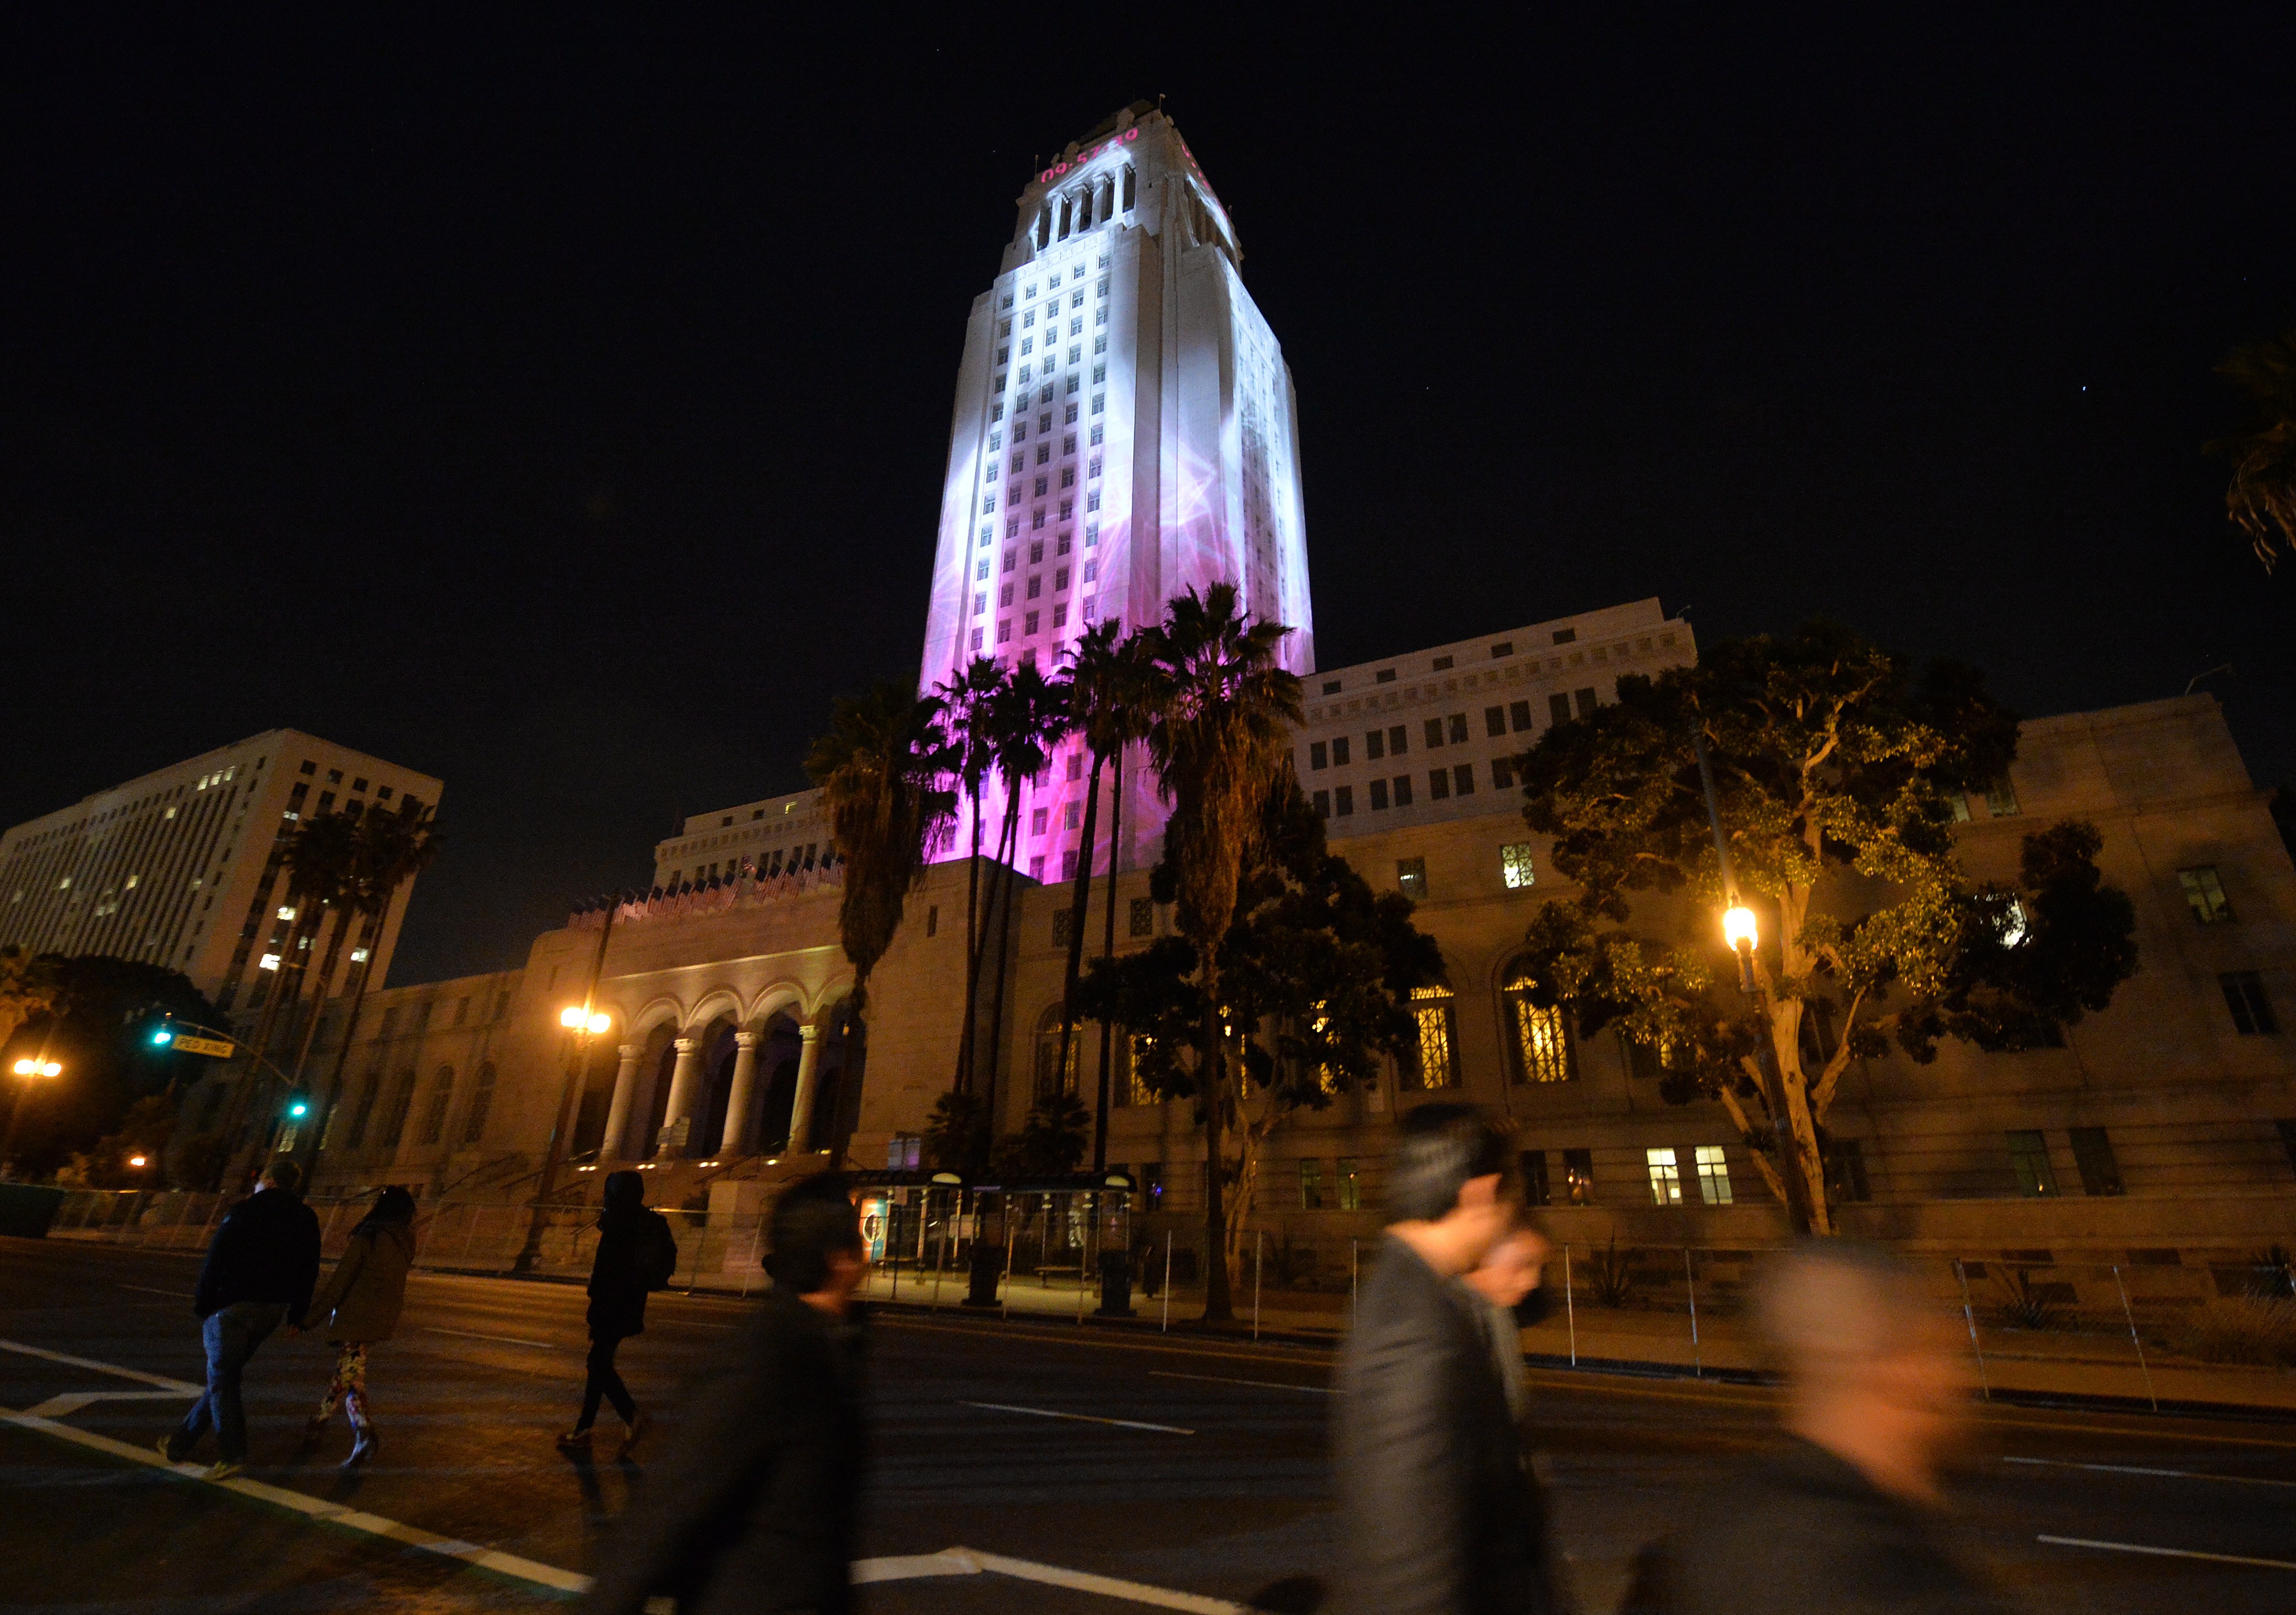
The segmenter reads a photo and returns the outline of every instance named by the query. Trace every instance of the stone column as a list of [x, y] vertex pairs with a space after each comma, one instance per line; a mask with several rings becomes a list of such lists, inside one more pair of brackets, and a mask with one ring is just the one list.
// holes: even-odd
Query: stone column
[[692, 1117], [701, 1077], [701, 1046], [699, 1038], [682, 1037], [675, 1040], [676, 1055], [658, 1155], [683, 1156], [688, 1152], [685, 1146], [692, 1127]]
[[822, 1029], [814, 1023], [800, 1027], [802, 1045], [795, 1085], [787, 1152], [796, 1154], [810, 1148], [812, 1113], [816, 1094], [817, 1068]]
[[758, 1051], [763, 1034], [752, 1031], [736, 1031], [736, 1053], [730, 1085], [724, 1135], [718, 1145], [718, 1153], [727, 1157], [739, 1157], [754, 1152], [757, 1119], [753, 1112]]
[[625, 1135], [635, 1102], [637, 1067], [644, 1051], [642, 1044], [624, 1044], [619, 1046], [619, 1060], [605, 1129], [598, 1150], [601, 1160], [627, 1160]]

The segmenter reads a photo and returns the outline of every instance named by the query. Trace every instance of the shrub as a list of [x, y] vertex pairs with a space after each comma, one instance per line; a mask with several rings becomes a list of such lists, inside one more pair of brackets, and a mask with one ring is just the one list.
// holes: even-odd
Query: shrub
[[1634, 1267], [1638, 1253], [1632, 1249], [1620, 1252], [1614, 1231], [1605, 1250], [1594, 1251], [1587, 1264], [1596, 1303], [1607, 1308], [1623, 1308], [1633, 1292], [1637, 1277]]
[[2211, 1363], [2296, 1366], [2296, 1301], [2250, 1297], [2215, 1298], [2179, 1320], [2169, 1334], [2170, 1348], [2180, 1355]]
[[2055, 1330], [2070, 1327], [2070, 1316], [2056, 1296], [2062, 1286], [2051, 1283], [2035, 1283], [2024, 1268], [1999, 1274], [2005, 1297], [2001, 1308], [2002, 1320], [2006, 1326], [2035, 1331]]

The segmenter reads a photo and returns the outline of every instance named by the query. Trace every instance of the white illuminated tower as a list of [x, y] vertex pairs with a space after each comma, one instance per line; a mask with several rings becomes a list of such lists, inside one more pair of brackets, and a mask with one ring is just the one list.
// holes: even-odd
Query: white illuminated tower
[[[975, 654], [1054, 669], [1079, 632], [1098, 620], [1154, 621], [1170, 597], [1223, 580], [1236, 584], [1245, 611], [1291, 626], [1283, 660], [1301, 675], [1314, 668], [1295, 399], [1280, 347], [1240, 278], [1241, 250], [1231, 222], [1175, 127], [1154, 107], [1140, 102], [1070, 146], [1025, 187], [1000, 275], [972, 306], [958, 379], [921, 677], [923, 690], [955, 676]], [[1068, 776], [1082, 761], [1064, 750], [1029, 796], [1014, 861], [1021, 869], [1056, 881], [1078, 854], [1082, 785]], [[1124, 864], [1154, 860], [1163, 816], [1136, 757], [1126, 791]], [[1105, 868], [1107, 804], [1103, 799], [1095, 867]]]

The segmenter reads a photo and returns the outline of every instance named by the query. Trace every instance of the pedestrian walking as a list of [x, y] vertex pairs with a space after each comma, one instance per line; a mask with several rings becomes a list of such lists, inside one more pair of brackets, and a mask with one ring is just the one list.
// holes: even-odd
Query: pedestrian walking
[[1367, 1615], [1549, 1615], [1557, 1606], [1542, 1507], [1528, 1471], [1488, 1322], [1488, 1304], [1463, 1283], [1506, 1234], [1512, 1215], [1501, 1192], [1507, 1158], [1504, 1136], [1481, 1111], [1466, 1104], [1426, 1103], [1400, 1119], [1388, 1176], [1386, 1234], [1364, 1283], [1337, 1373], [1334, 1440], [1345, 1540], [1339, 1606]]
[[248, 1456], [248, 1439], [242, 1390], [242, 1373], [257, 1349], [283, 1321], [300, 1319], [308, 1308], [319, 1263], [320, 1233], [316, 1218], [298, 1196], [302, 1175], [291, 1162], [279, 1160], [266, 1168], [255, 1192], [231, 1207], [213, 1236], [195, 1283], [193, 1314], [200, 1319], [207, 1362], [206, 1388], [175, 1432], [157, 1443], [161, 1455], [170, 1464], [184, 1462], [210, 1429], [216, 1433], [217, 1457], [204, 1477], [217, 1481], [240, 1472]]
[[583, 1401], [577, 1424], [557, 1439], [560, 1448], [573, 1454], [587, 1451], [602, 1400], [611, 1405], [627, 1429], [615, 1455], [617, 1461], [631, 1456], [651, 1422], [633, 1399], [617, 1368], [616, 1355], [621, 1340], [643, 1332], [646, 1295], [667, 1285], [676, 1270], [678, 1250], [666, 1218], [644, 1204], [644, 1175], [627, 1169], [610, 1173], [603, 1186], [598, 1240], [587, 1290], [586, 1324], [590, 1338]]
[[1521, 1207], [1513, 1209], [1508, 1230], [1464, 1282], [1485, 1303], [1483, 1318], [1511, 1411], [1527, 1442], [1528, 1398], [1521, 1346], [1521, 1331], [1536, 1324], [1546, 1312], [1543, 1285], [1544, 1267], [1551, 1247]]
[[343, 1409], [354, 1431], [354, 1445], [342, 1467], [350, 1468], [371, 1459], [378, 1446], [365, 1390], [370, 1347], [391, 1338], [402, 1309], [407, 1275], [414, 1262], [415, 1201], [409, 1191], [396, 1185], [383, 1188], [369, 1213], [353, 1228], [344, 1253], [301, 1321], [305, 1331], [324, 1330], [339, 1352], [331, 1381], [314, 1414], [306, 1422], [305, 1447], [317, 1441], [339, 1404]]
[[653, 1595], [673, 1596], [682, 1615], [795, 1611], [839, 1615], [854, 1608], [849, 1568], [857, 1542], [858, 1497], [864, 1472], [862, 1308], [850, 1299], [867, 1268], [851, 1186], [840, 1174], [822, 1174], [794, 1184], [777, 1200], [768, 1222], [770, 1290], [693, 1386], [664, 1478], [644, 1488], [617, 1540], [606, 1545], [595, 1584], [583, 1608], [598, 1615], [639, 1615]]
[[1758, 1287], [1758, 1317], [1763, 1341], [1785, 1386], [1782, 1445], [1720, 1478], [1709, 1494], [1685, 1499], [1683, 1527], [1641, 1554], [1623, 1610], [1653, 1615], [1771, 1615], [1775, 1611], [1855, 1611], [1858, 1615], [1998, 1615], [2012, 1606], [1962, 1555], [1943, 1504], [1943, 1473], [1969, 1424], [1970, 1396], [1948, 1316], [1926, 1305], [1916, 1276], [1894, 1257], [1847, 1241], [1808, 1240], [1773, 1263]]

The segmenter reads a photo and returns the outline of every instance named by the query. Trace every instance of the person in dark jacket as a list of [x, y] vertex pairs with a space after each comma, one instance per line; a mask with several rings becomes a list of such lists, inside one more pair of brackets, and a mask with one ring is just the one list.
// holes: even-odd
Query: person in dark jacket
[[1513, 1216], [1501, 1193], [1507, 1155], [1503, 1136], [1480, 1111], [1468, 1105], [1422, 1104], [1400, 1119], [1388, 1176], [1387, 1236], [1363, 1286], [1337, 1372], [1334, 1443], [1346, 1545], [1338, 1607], [1374, 1615], [1544, 1615], [1556, 1608], [1542, 1501], [1527, 1469], [1486, 1319], [1488, 1304], [1462, 1283], [1507, 1232]]
[[170, 1464], [184, 1462], [211, 1427], [217, 1434], [217, 1458], [204, 1478], [220, 1480], [243, 1469], [249, 1448], [241, 1378], [248, 1360], [283, 1320], [299, 1320], [308, 1309], [318, 1273], [321, 1235], [316, 1218], [298, 1196], [301, 1174], [291, 1161], [279, 1160], [266, 1169], [256, 1192], [231, 1208], [212, 1238], [195, 1284], [193, 1315], [201, 1320], [207, 1362], [206, 1389], [173, 1434], [159, 1441], [159, 1450]]
[[636, 1406], [617, 1370], [615, 1359], [620, 1340], [643, 1332], [646, 1297], [650, 1290], [664, 1286], [676, 1267], [676, 1243], [665, 1217], [644, 1205], [644, 1176], [636, 1169], [610, 1173], [604, 1183], [598, 1238], [587, 1292], [586, 1323], [590, 1339], [583, 1401], [577, 1424], [557, 1439], [562, 1451], [586, 1451], [602, 1400], [610, 1403], [627, 1426], [616, 1455], [617, 1461], [631, 1456], [651, 1421]]
[[606, 1545], [595, 1586], [582, 1608], [601, 1615], [639, 1615], [652, 1595], [673, 1595], [682, 1615], [803, 1611], [839, 1615], [854, 1608], [849, 1577], [864, 1471], [864, 1400], [860, 1309], [851, 1299], [867, 1267], [850, 1185], [840, 1174], [822, 1174], [794, 1184], [776, 1201], [768, 1226], [770, 1289], [761, 1304], [693, 1386], [666, 1475], [646, 1486], [618, 1539]]
[[1896, 1258], [1846, 1241], [1808, 1241], [1774, 1263], [1759, 1287], [1759, 1318], [1766, 1344], [1785, 1382], [1784, 1444], [1719, 1480], [1710, 1495], [1688, 1499], [1681, 1529], [1641, 1554], [1623, 1610], [1658, 1615], [1771, 1615], [1775, 1611], [1841, 1611], [1847, 1615], [2000, 1615], [2011, 1606], [1960, 1554], [1943, 1507], [1943, 1473], [1969, 1421], [1970, 1390], [1948, 1316], [1924, 1304], [1917, 1280]]
[[391, 1338], [403, 1307], [407, 1275], [414, 1258], [415, 1201], [406, 1189], [394, 1185], [381, 1190], [372, 1210], [353, 1229], [342, 1256], [301, 1321], [304, 1330], [327, 1329], [327, 1339], [340, 1349], [329, 1389], [306, 1426], [306, 1446], [318, 1439], [337, 1406], [342, 1406], [353, 1428], [356, 1442], [343, 1467], [353, 1467], [372, 1457], [378, 1446], [366, 1397], [366, 1371], [370, 1347]]

